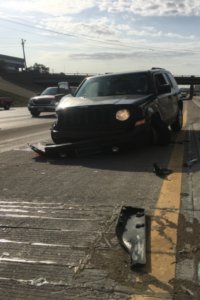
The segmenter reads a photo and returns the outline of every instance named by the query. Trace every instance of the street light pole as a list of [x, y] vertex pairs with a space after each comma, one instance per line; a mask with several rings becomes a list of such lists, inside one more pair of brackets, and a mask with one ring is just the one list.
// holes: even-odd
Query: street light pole
[[25, 43], [27, 41], [22, 39], [22, 47], [24, 56], [25, 68], [27, 73], [27, 67], [25, 53], [24, 45]]

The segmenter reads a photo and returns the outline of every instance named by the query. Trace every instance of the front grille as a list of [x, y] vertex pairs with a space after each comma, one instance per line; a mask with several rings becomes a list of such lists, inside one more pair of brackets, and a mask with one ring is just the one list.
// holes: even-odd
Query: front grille
[[34, 104], [37, 105], [50, 105], [52, 101], [53, 100], [34, 100]]
[[61, 128], [71, 128], [75, 129], [80, 128], [80, 129], [87, 128], [93, 129], [100, 128], [106, 128], [111, 127], [113, 123], [116, 123], [115, 113], [111, 109], [107, 108], [90, 108], [86, 107], [88, 108], [80, 108], [76, 109], [74, 108], [70, 108], [65, 110], [61, 110], [59, 113], [58, 120], [58, 127]]

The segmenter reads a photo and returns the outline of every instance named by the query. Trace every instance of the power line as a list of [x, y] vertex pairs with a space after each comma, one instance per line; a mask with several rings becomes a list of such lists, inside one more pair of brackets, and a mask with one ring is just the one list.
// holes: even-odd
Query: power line
[[37, 27], [31, 25], [27, 25], [22, 23], [17, 22], [5, 19], [0, 17], [1, 20], [12, 23], [28, 27], [45, 31], [57, 34], [61, 34], [62, 35], [85, 40], [88, 40], [100, 43], [105, 42], [108, 44], [112, 45], [125, 47], [132, 48], [143, 49], [147, 50], [151, 50], [152, 49], [146, 49], [148, 48], [142, 47], [130, 46], [117, 43], [110, 42], [107, 40], [97, 40], [89, 38], [77, 37], [77, 36], [72, 34], [68, 34], [63, 32], [56, 31], [48, 29]]
[[[16, 24], [41, 30], [46, 31], [53, 33], [64, 35], [66, 36], [78, 38], [77, 36], [73, 36], [73, 35], [60, 32], [58, 32], [42, 28], [40, 28], [33, 26], [20, 23], [12, 21], [7, 20], [3, 18], [0, 18], [1, 20], [13, 23], [17, 23]], [[150, 49], [140, 47], [130, 46], [126, 46], [126, 44], [117, 44], [109, 42], [105, 40], [107, 45], [108, 44], [123, 47], [130, 48], [141, 49], [145, 50], [149, 50]], [[187, 51], [186, 48], [183, 52], [183, 50], [176, 51], [172, 49], [173, 50], [169, 50], [158, 48], [152, 47], [157, 50], [162, 51], [173, 53], [183, 53]], [[48, 37], [59, 39], [64, 41], [65, 40], [61, 39], [51, 36]], [[3, 26], [3, 27], [15, 30], [18, 30], [16, 29], [15, 29]], [[102, 41], [98, 41], [94, 40], [92, 41], [99, 42], [102, 44]], [[23, 30], [19, 30], [17, 31], [21, 31]], [[33, 33], [31, 34], [35, 34], [37, 33]], [[40, 36], [42, 35], [38, 34], [36, 35], [40, 35]], [[92, 46], [96, 46], [94, 45], [92, 44]], [[187, 50], [190, 51], [192, 50]], [[25, 30], [24, 32], [26, 32]], [[28, 33], [30, 33], [29, 31]], [[83, 37], [82, 39], [84, 39]]]
[[[44, 27], [42, 28], [24, 24], [13, 21], [8, 20], [6, 19], [0, 18], [9, 22], [17, 23], [18, 24], [24, 26], [32, 27], [33, 28], [51, 32], [54, 33], [64, 35], [71, 37], [73, 37], [85, 40], [90, 40], [90, 41], [99, 43], [106, 42], [106, 44], [114, 45], [122, 47], [134, 48], [139, 49], [145, 49], [150, 51], [154, 49], [155, 49], [156, 50], [168, 52], [177, 52], [173, 50], [167, 50], [163, 48], [159, 48], [154, 46], [152, 47], [153, 49], [150, 49], [150, 47], [145, 46], [141, 45], [137, 47], [138, 46], [133, 46], [130, 44], [125, 43], [121, 44], [120, 43], [116, 41], [115, 43], [107, 40], [105, 39], [99, 39], [97, 40], [92, 37], [88, 35], [84, 35], [90, 37], [88, 38], [84, 37], [77, 34], [73, 34], [64, 32], [61, 32], [44, 28]], [[27, 22], [32, 24], [36, 24], [32, 22], [24, 20], [20, 18], [15, 17], [6, 15], [4, 14], [0, 14], [7, 17], [11, 17], [15, 19], [19, 20], [23, 22]], [[50, 27], [48, 28], [52, 28], [52, 29], [54, 28]], [[40, 25], [41, 27], [43, 26], [41, 25]]]
[[[3, 27], [1, 24], [1, 27], [17, 31], [24, 32], [31, 34], [37, 35], [41, 37], [45, 37], [43, 35], [36, 33], [27, 31], [14, 28], [11, 28], [3, 25]], [[47, 36], [50, 38], [56, 39], [59, 40], [66, 42], [66, 41], [67, 40], [63, 39], [57, 37], [51, 36]], [[90, 44], [86, 43], [82, 44], [85, 45], [92, 45], [94, 47], [98, 47], [99, 49], [99, 45]], [[106, 48], [113, 49], [108, 46], [105, 45], [101, 47]], [[71, 42], [75, 42], [76, 44], [76, 42], [72, 40]], [[70, 48], [70, 46], [67, 46], [67, 48]]]

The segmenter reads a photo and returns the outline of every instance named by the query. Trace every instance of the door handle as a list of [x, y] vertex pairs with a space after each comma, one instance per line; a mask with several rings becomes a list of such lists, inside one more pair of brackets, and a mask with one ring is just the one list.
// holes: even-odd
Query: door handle
[[172, 99], [172, 96], [168, 96], [168, 99]]

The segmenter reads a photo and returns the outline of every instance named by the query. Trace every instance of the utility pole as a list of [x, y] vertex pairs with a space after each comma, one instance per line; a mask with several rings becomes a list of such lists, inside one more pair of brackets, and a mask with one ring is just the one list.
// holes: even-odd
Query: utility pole
[[25, 66], [26, 72], [27, 70], [26, 60], [25, 53], [24, 45], [26, 41], [27, 40], [23, 40], [22, 38], [22, 47], [24, 56]]

